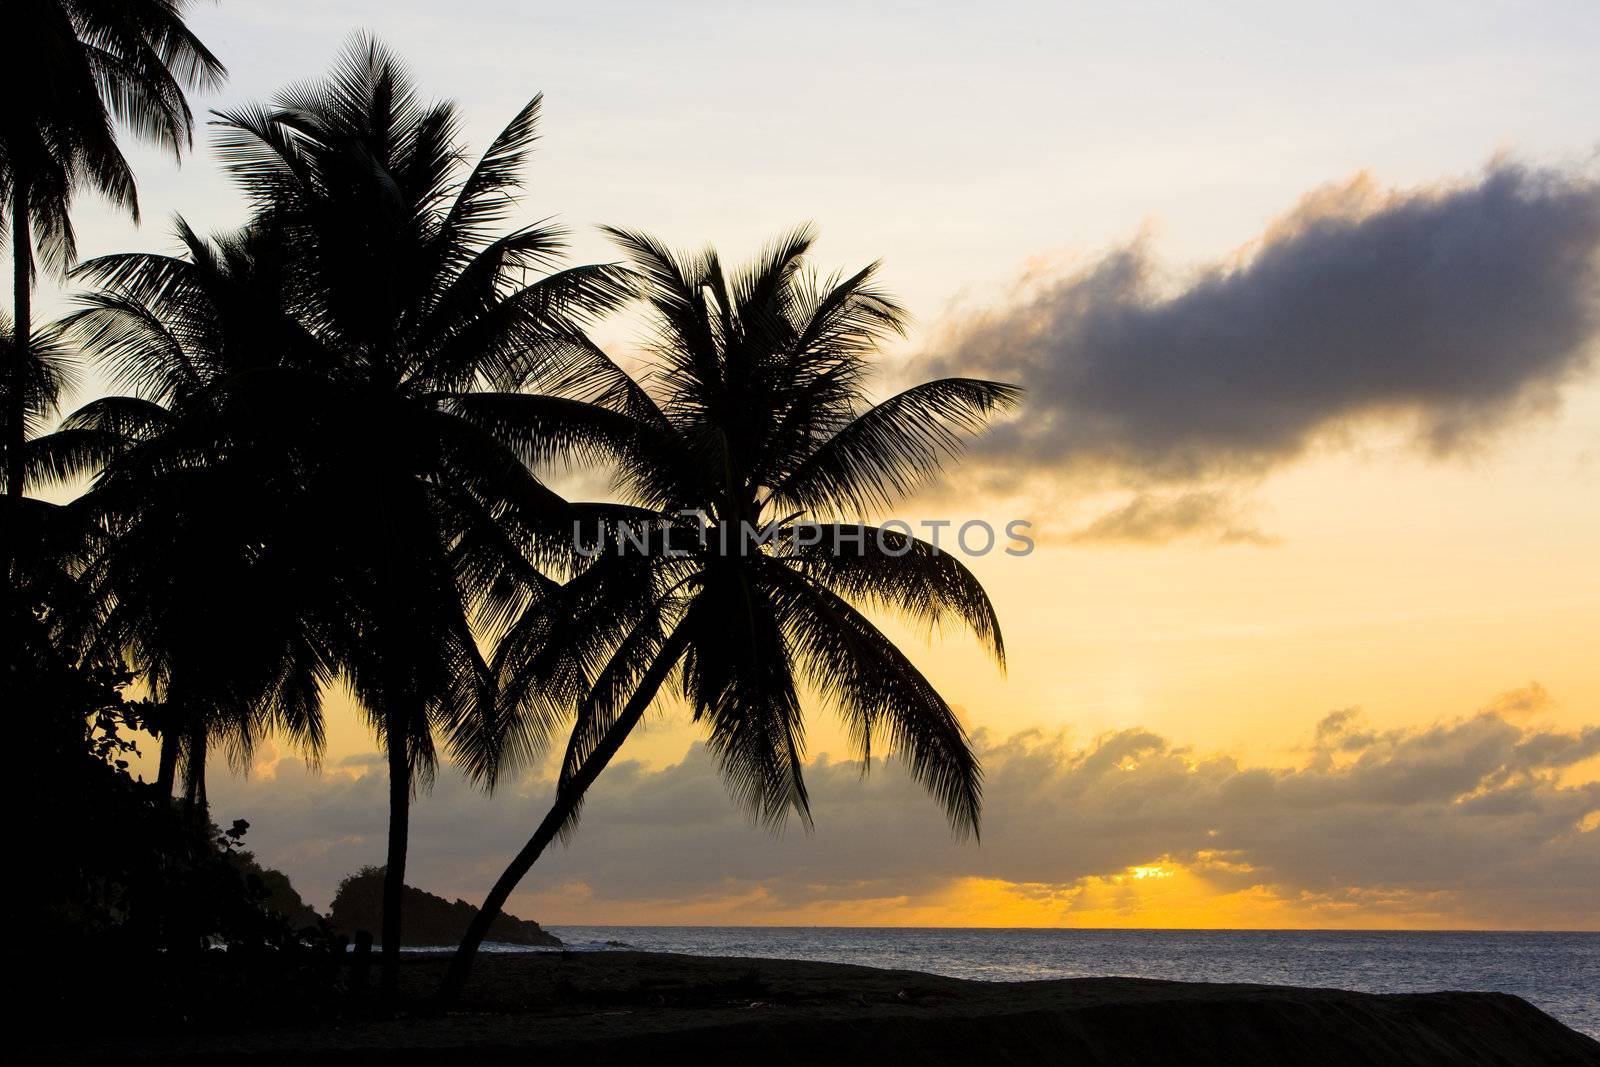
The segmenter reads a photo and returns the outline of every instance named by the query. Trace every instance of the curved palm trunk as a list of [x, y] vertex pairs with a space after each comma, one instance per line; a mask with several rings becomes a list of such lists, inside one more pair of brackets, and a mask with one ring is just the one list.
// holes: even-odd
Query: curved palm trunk
[[156, 784], [163, 800], [170, 801], [176, 784], [176, 777], [181, 741], [174, 730], [163, 730], [160, 736], [160, 748], [158, 770]]
[[392, 721], [385, 730], [389, 772], [390, 813], [384, 886], [381, 938], [382, 994], [392, 1000], [398, 991], [398, 968], [402, 934], [402, 904], [409, 826], [409, 807], [411, 780], [405, 735], [400, 723]]
[[12, 248], [14, 279], [14, 364], [5, 370], [12, 380], [8, 392], [7, 439], [4, 443], [7, 457], [7, 495], [20, 498], [23, 491], [24, 472], [23, 450], [25, 442], [25, 386], [31, 330], [31, 276], [32, 272], [31, 235], [27, 182], [21, 173], [13, 175], [12, 204]]
[[587, 792], [644, 714], [687, 645], [688, 629], [680, 627], [661, 649], [620, 716], [557, 797], [539, 827], [496, 882], [473, 919], [445, 975], [437, 995], [441, 1004], [453, 1001], [463, 989], [476, 954], [486, 934], [512, 892], [558, 834]]
[[205, 785], [206, 762], [208, 757], [207, 732], [203, 727], [197, 727], [189, 734], [187, 764], [185, 770], [185, 804], [188, 815], [197, 825], [204, 826], [209, 816]]

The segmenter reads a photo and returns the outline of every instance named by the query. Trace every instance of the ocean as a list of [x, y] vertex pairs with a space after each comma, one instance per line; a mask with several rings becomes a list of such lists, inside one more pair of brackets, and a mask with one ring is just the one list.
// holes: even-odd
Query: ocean
[[1600, 1039], [1600, 933], [1245, 931], [909, 928], [662, 927], [557, 926], [548, 929], [574, 949], [601, 951], [622, 946], [646, 951], [813, 960], [915, 970], [961, 978], [1004, 981], [1095, 976], [1124, 976], [1191, 981], [1283, 984], [1388, 993], [1446, 990], [1497, 991], [1517, 994], [1573, 1028]]

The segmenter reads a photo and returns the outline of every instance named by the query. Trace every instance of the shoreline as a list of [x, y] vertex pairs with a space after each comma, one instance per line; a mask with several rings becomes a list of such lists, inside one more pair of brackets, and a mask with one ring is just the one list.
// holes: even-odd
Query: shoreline
[[[1600, 1064], [1600, 1044], [1510, 994], [1457, 992], [1378, 994], [1287, 986], [1204, 984], [1130, 978], [1089, 978], [988, 982], [838, 963], [615, 951], [544, 951], [494, 953], [480, 958], [460, 1004], [445, 1014], [412, 1013], [384, 1019], [353, 1017], [229, 1032], [121, 1036], [82, 1043], [24, 1046], [23, 1061], [78, 1064], [202, 1062], [225, 1058], [255, 1064], [298, 1063], [514, 1063], [542, 1053], [580, 1054], [587, 1064], [767, 1059], [780, 1063], [833, 1063], [841, 1056], [879, 1056], [892, 1063], [1069, 1062], [1088, 1064], [1412, 1063]], [[438, 954], [407, 954], [402, 971], [402, 991], [421, 1010], [445, 964]]]

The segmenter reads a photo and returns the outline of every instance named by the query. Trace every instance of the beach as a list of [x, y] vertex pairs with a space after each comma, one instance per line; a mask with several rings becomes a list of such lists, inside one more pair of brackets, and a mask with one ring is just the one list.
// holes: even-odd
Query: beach
[[1374, 994], [1281, 986], [1190, 983], [1120, 978], [984, 982], [834, 963], [617, 951], [500, 953], [481, 957], [461, 1003], [445, 1014], [427, 1012], [426, 999], [445, 965], [442, 955], [407, 955], [401, 972], [412, 1007], [395, 1018], [362, 1017], [359, 1012], [310, 1024], [137, 1035], [25, 1047], [23, 1061], [77, 1064], [241, 1062], [254, 1063], [522, 1063], [556, 1053], [599, 1064], [753, 1061], [802, 1065], [871, 1056], [890, 1063], [1067, 1062], [1086, 1064], [1600, 1064], [1600, 1044], [1554, 1020], [1518, 997], [1497, 993]]
[[1111, 976], [1231, 985], [1265, 985], [1340, 989], [1372, 993], [1428, 993], [1442, 990], [1500, 992], [1516, 995], [1572, 1028], [1600, 1040], [1600, 933], [1542, 931], [1216, 930], [924, 927], [559, 926], [551, 929], [570, 948], [608, 951], [620, 946], [647, 952], [840, 962], [995, 982]]

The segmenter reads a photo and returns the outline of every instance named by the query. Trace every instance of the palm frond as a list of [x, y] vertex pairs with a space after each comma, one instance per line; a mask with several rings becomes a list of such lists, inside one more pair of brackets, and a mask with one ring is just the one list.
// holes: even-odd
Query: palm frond
[[965, 626], [983, 643], [1003, 669], [1006, 660], [998, 616], [981, 584], [956, 556], [899, 530], [860, 525], [821, 524], [821, 540], [805, 546], [785, 532], [780, 539], [797, 547], [782, 559], [810, 579], [845, 599], [905, 615], [932, 630], [951, 620]]
[[521, 171], [536, 139], [543, 98], [537, 93], [513, 118], [491, 143], [462, 185], [441, 228], [441, 240], [448, 245], [472, 246], [492, 227], [504, 221], [515, 204], [521, 181]]
[[870, 764], [874, 736], [883, 731], [912, 776], [940, 802], [957, 836], [978, 835], [983, 773], [956, 715], [935, 688], [882, 632], [840, 597], [774, 562], [767, 570], [782, 623], [794, 641], [796, 653], [810, 683], [842, 712], [864, 769]]
[[694, 612], [684, 625], [693, 627], [683, 669], [684, 697], [707, 730], [709, 747], [736, 802], [761, 824], [778, 829], [792, 810], [810, 830], [809, 798], [803, 780], [804, 723], [792, 668], [789, 643], [770, 602], [747, 583], [711, 581], [697, 597]]
[[857, 511], [879, 509], [927, 484], [940, 471], [945, 460], [959, 454], [966, 437], [981, 431], [992, 414], [1012, 407], [1021, 399], [1022, 389], [1004, 383], [962, 378], [950, 378], [920, 383], [866, 410], [800, 463], [772, 489], [771, 498], [776, 506], [821, 512]]
[[[105, 466], [124, 446], [123, 439], [105, 432], [88, 429], [61, 429], [29, 439], [24, 446], [24, 460], [27, 484], [67, 486], [90, 477]], [[0, 485], [4, 485], [4, 477], [0, 474]]]

